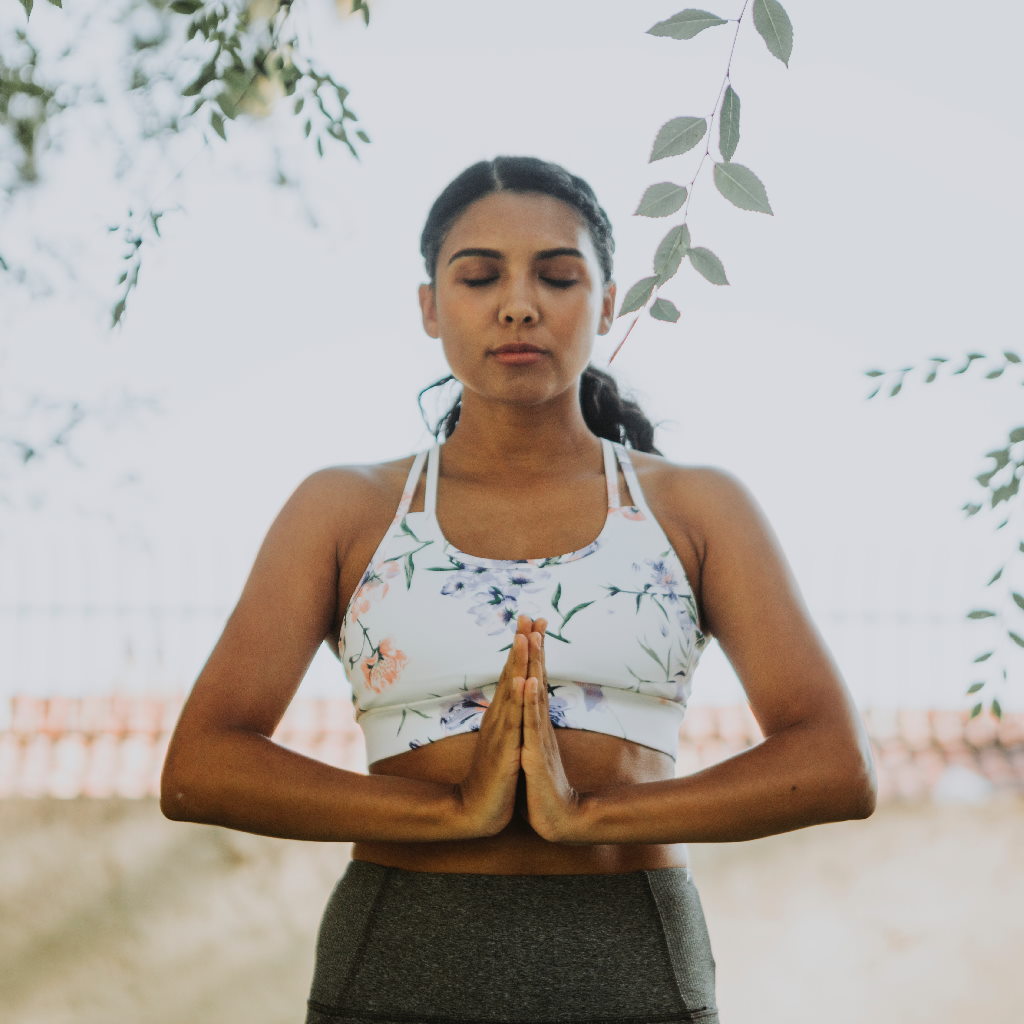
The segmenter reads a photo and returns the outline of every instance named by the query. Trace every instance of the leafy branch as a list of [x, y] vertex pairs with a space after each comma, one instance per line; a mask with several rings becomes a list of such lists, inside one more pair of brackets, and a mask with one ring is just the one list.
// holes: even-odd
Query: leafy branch
[[[1019, 619], [1024, 607], [1024, 597], [1012, 584], [1008, 571], [1012, 561], [1024, 552], [1019, 530], [1013, 533], [1012, 548], [984, 586], [994, 589], [990, 607], [972, 609], [966, 617], [969, 621], [984, 622], [996, 632], [989, 648], [973, 659], [981, 678], [974, 679], [966, 691], [968, 695], [977, 695], [988, 687], [990, 711], [998, 718], [1003, 714], [998, 696], [992, 695], [994, 679], [1004, 686], [1009, 678], [1009, 653], [1024, 647], [1024, 623]], [[984, 455], [989, 464], [973, 478], [983, 492], [982, 500], [965, 502], [962, 508], [968, 518], [985, 511], [999, 517], [994, 530], [1004, 530], [1020, 511], [1020, 481], [1024, 473], [1024, 425], [1010, 429], [1004, 442]], [[931, 356], [923, 366], [909, 366], [887, 371], [875, 369], [866, 371], [866, 376], [876, 382], [867, 399], [882, 395], [893, 398], [902, 392], [907, 381], [919, 375], [923, 384], [932, 384], [944, 374], [953, 377], [972, 373], [984, 380], [996, 380], [1008, 374], [1017, 377], [1017, 383], [1024, 387], [1024, 363], [1016, 351], [1004, 350], [999, 357], [974, 351], [954, 360], [943, 356]], [[984, 708], [983, 698], [972, 705], [971, 716], [976, 717]]]
[[[137, 0], [124, 16], [131, 36], [130, 50], [121, 64], [122, 99], [133, 99], [139, 108], [140, 134], [143, 141], [181, 134], [196, 125], [204, 145], [210, 145], [212, 133], [228, 143], [229, 124], [243, 116], [264, 117], [279, 97], [294, 97], [292, 109], [297, 118], [305, 111], [301, 129], [321, 159], [330, 140], [343, 144], [353, 157], [359, 158], [359, 145], [371, 141], [349, 103], [349, 91], [306, 56], [289, 24], [293, 0], [265, 0], [270, 13], [257, 15], [254, 0]], [[9, 68], [0, 57], [0, 126], [22, 152], [17, 170], [23, 186], [39, 181], [38, 158], [42, 138], [57, 138], [60, 115], [81, 103], [80, 94], [100, 105], [111, 103], [96, 82], [85, 90], [45, 82], [27, 32], [19, 28], [16, 39], [28, 52], [20, 67]], [[143, 226], [159, 238], [158, 220], [168, 212], [154, 207], [137, 213], [129, 209], [127, 224], [112, 229], [124, 232], [130, 264], [116, 282], [124, 288], [111, 310], [111, 328], [120, 324], [140, 273]], [[176, 111], [169, 116], [154, 109], [169, 87]], [[370, 10], [367, 0], [352, 0], [351, 10], [369, 24]], [[138, 146], [125, 147], [124, 165], [135, 163]], [[0, 271], [12, 272], [13, 262], [0, 255]], [[20, 0], [29, 21], [34, 0]], [[57, 101], [56, 97], [67, 95], [79, 102]], [[182, 81], [181, 66], [192, 68]], [[170, 179], [183, 175], [184, 165]], [[59, 8], [62, 0], [48, 0]]]
[[[639, 280], [626, 292], [617, 316], [636, 315], [610, 358], [609, 363], [617, 356], [645, 307], [654, 319], [675, 324], [682, 314], [673, 302], [658, 295], [661, 288], [678, 273], [684, 259], [705, 279], [716, 285], [729, 285], [723, 261], [710, 248], [693, 245], [686, 219], [697, 179], [711, 153], [711, 127], [719, 116], [718, 148], [722, 159], [713, 163], [713, 182], [723, 197], [740, 209], [773, 215], [765, 188], [759, 177], [748, 167], [733, 160], [740, 140], [740, 99], [731, 81], [731, 65], [740, 27], [751, 0], [745, 0], [739, 16], [727, 20], [704, 10], [686, 9], [654, 25], [647, 34], [679, 40], [690, 40], [704, 30], [736, 22], [724, 76], [709, 116], [681, 116], [670, 119], [658, 130], [649, 158], [649, 163], [686, 154], [707, 137], [708, 141], [694, 175], [685, 186], [669, 181], [653, 184], [645, 190], [634, 215], [655, 218], [669, 217], [682, 210], [682, 221], [670, 229], [659, 244], [653, 258], [653, 274]], [[788, 66], [793, 44], [793, 29], [788, 15], [778, 0], [754, 0], [752, 10], [753, 23], [771, 54]]]

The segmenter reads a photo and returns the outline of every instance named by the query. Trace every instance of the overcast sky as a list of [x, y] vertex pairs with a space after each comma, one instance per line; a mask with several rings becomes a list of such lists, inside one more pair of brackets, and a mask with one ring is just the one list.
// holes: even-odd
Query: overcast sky
[[[318, 161], [286, 104], [263, 123], [229, 123], [229, 144], [204, 148], [196, 139], [122, 183], [111, 184], [112, 147], [82, 148], [43, 165], [50, 180], [0, 224], [4, 249], [30, 258], [32, 237], [76, 237], [73, 260], [84, 284], [42, 303], [3, 292], [4, 370], [23, 389], [101, 397], [123, 392], [159, 396], [164, 412], [109, 428], [81, 427], [78, 471], [53, 463], [17, 485], [49, 496], [30, 521], [18, 515], [19, 587], [30, 586], [34, 600], [98, 599], [93, 572], [36, 570], [32, 566], [74, 563], [101, 525], [67, 527], [61, 509], [115, 508], [116, 534], [145, 539], [169, 565], [200, 564], [201, 578], [169, 570], [146, 579], [208, 606], [233, 602], [268, 521], [301, 478], [323, 465], [398, 457], [428, 443], [415, 403], [418, 388], [446, 372], [437, 343], [423, 335], [418, 316], [418, 231], [436, 193], [470, 162], [503, 153], [529, 153], [557, 160], [592, 183], [616, 226], [619, 289], [647, 274], [656, 243], [672, 223], [631, 216], [647, 184], [690, 181], [702, 151], [648, 165], [653, 135], [670, 116], [710, 114], [724, 74], [734, 27], [720, 27], [687, 42], [650, 37], [644, 30], [681, 8], [664, 2], [375, 2], [371, 26], [330, 18], [328, 4], [304, 0], [293, 7], [301, 38], [342, 83], [373, 142], [356, 162], [338, 145]], [[749, 485], [776, 526], [814, 611], [863, 701], [933, 692], [955, 704], [983, 635], [960, 621], [1002, 555], [987, 526], [962, 520], [983, 455], [1020, 422], [1018, 384], [957, 378], [922, 387], [914, 380], [898, 399], [866, 401], [865, 369], [920, 364], [930, 356], [1018, 347], [1022, 220], [1021, 8], [1004, 2], [973, 19], [956, 6], [918, 0], [838, 6], [788, 0], [796, 40], [789, 69], [770, 56], [748, 20], [741, 28], [730, 75], [743, 107], [736, 159], [765, 182], [775, 216], [739, 211], [716, 193], [707, 163], [695, 186], [688, 219], [693, 240], [720, 255], [732, 285], [716, 288], [685, 267], [663, 292], [683, 309], [677, 326], [643, 318], [611, 369], [664, 427], [657, 443], [671, 459], [725, 466]], [[126, 205], [166, 207], [162, 241], [149, 245], [122, 330], [106, 332], [120, 250], [105, 226], [122, 221]], [[271, 187], [275, 139], [297, 191]], [[33, 17], [59, 38], [63, 13], [39, 3]], [[623, 319], [595, 351], [602, 366], [624, 331]], [[734, 18], [741, 1], [707, 5]], [[204, 656], [215, 634], [201, 637], [191, 663]], [[139, 484], [110, 489], [126, 473]]]

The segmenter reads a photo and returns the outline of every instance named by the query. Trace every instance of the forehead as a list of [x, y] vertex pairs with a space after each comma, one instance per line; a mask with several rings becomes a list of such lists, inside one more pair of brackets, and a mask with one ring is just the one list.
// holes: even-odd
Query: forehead
[[497, 192], [475, 201], [462, 212], [449, 229], [441, 249], [441, 255], [466, 247], [490, 248], [504, 252], [524, 249], [536, 251], [560, 247], [577, 248], [589, 257], [597, 259], [589, 230], [579, 213], [570, 205], [554, 197], [539, 193]]

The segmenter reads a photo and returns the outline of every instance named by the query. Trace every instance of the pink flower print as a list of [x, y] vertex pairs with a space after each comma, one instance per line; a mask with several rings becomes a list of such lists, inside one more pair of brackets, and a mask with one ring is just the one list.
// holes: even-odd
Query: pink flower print
[[389, 586], [387, 580], [392, 578], [398, 574], [400, 570], [398, 564], [393, 561], [387, 561], [378, 566], [368, 568], [358, 586], [351, 605], [349, 616], [354, 621], [358, 621], [376, 601], [386, 596]]
[[641, 521], [646, 518], [642, 510], [635, 506], [613, 506], [610, 511], [628, 520], [637, 521]]
[[373, 654], [361, 660], [360, 665], [366, 686], [375, 692], [379, 693], [396, 682], [408, 659], [405, 653], [395, 648], [390, 639], [386, 638], [379, 643]]

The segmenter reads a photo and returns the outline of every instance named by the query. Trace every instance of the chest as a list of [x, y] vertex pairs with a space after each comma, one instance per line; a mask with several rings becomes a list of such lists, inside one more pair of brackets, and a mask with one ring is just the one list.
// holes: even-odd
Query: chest
[[[454, 551], [485, 559], [546, 559], [583, 550], [601, 535], [609, 519], [607, 485], [602, 475], [566, 480], [559, 485], [532, 488], [490, 487], [447, 480], [438, 488], [436, 515], [441, 534]], [[343, 616], [375, 551], [390, 527], [401, 496], [403, 479], [399, 473], [377, 503], [366, 511], [365, 524], [348, 546], [341, 565], [335, 635], [337, 639]], [[641, 483], [649, 506], [681, 564], [695, 596], [699, 602], [700, 564], [697, 548], [677, 510], [673, 509], [657, 476], [650, 474]], [[409, 522], [415, 526], [424, 508], [425, 483], [421, 478], [411, 499]], [[618, 467], [618, 491], [624, 504], [632, 501], [624, 476]]]

